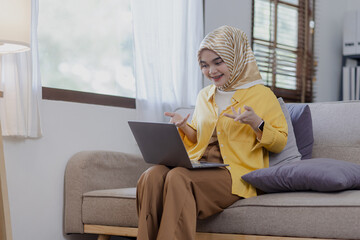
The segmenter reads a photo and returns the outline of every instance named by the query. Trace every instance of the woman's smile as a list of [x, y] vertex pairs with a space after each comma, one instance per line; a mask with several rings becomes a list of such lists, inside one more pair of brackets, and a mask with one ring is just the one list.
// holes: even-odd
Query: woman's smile
[[225, 74], [222, 74], [217, 76], [211, 77], [215, 82], [216, 82], [220, 80], [224, 75]]

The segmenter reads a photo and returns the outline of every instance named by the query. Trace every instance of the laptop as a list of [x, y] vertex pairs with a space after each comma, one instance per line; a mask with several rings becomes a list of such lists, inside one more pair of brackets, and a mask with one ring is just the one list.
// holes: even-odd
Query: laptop
[[139, 147], [145, 161], [151, 164], [165, 165], [171, 167], [184, 167], [189, 169], [202, 168], [210, 168], [227, 166], [229, 164], [213, 163], [198, 161], [191, 161], [188, 155], [177, 128], [173, 123], [165, 123], [133, 121], [128, 121], [131, 130]]

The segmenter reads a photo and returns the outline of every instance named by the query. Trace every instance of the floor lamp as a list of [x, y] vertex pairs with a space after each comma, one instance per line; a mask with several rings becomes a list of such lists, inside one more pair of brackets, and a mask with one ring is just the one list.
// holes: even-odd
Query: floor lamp
[[[31, 0], [0, 0], [0, 82], [3, 83], [2, 64], [2, 56], [5, 54], [13, 54], [30, 50], [31, 34]], [[0, 125], [0, 240], [12, 240], [12, 230], [10, 218], [10, 210], [7, 186], [5, 162], [4, 155], [2, 134]], [[0, 96], [3, 97], [6, 93], [0, 92]]]

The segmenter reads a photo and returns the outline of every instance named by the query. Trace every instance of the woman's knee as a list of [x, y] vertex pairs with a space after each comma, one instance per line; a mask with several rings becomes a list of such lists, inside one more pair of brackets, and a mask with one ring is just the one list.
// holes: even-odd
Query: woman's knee
[[141, 176], [138, 181], [138, 184], [137, 184], [139, 187], [139, 184], [150, 184], [152, 185], [162, 183], [165, 181], [165, 178], [167, 174], [170, 169], [168, 167], [161, 165], [155, 165], [146, 170]]
[[169, 185], [173, 185], [186, 184], [190, 182], [190, 177], [189, 179], [188, 174], [189, 170], [185, 168], [180, 167], [176, 167], [176, 168], [171, 169], [166, 176], [165, 181], [166, 184]]

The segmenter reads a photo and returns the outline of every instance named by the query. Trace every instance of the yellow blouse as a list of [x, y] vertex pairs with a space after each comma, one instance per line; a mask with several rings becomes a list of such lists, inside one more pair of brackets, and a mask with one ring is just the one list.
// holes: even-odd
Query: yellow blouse
[[[264, 168], [269, 166], [269, 158], [268, 151], [275, 152], [280, 152], [285, 147], [287, 140], [287, 123], [279, 103], [276, 97], [270, 89], [262, 85], [258, 85], [245, 89], [240, 89], [235, 92], [231, 101], [233, 103], [218, 115], [218, 108], [214, 99], [216, 87], [213, 84], [201, 90], [198, 95], [196, 105], [190, 126], [197, 131], [197, 143], [192, 143], [184, 134], [180, 129], [180, 133], [191, 160], [199, 160], [203, 154], [215, 129], [217, 134], [220, 150], [224, 163], [229, 164], [228, 169], [232, 178], [232, 193], [241, 197], [247, 198], [256, 196], [256, 189], [240, 178], [245, 174], [257, 169]], [[243, 112], [243, 105], [251, 106], [256, 114], [265, 121], [262, 137], [260, 143], [257, 139], [255, 133], [249, 125], [240, 123], [230, 118], [223, 116], [223, 112], [232, 114], [231, 106], [238, 110], [240, 106]]]

